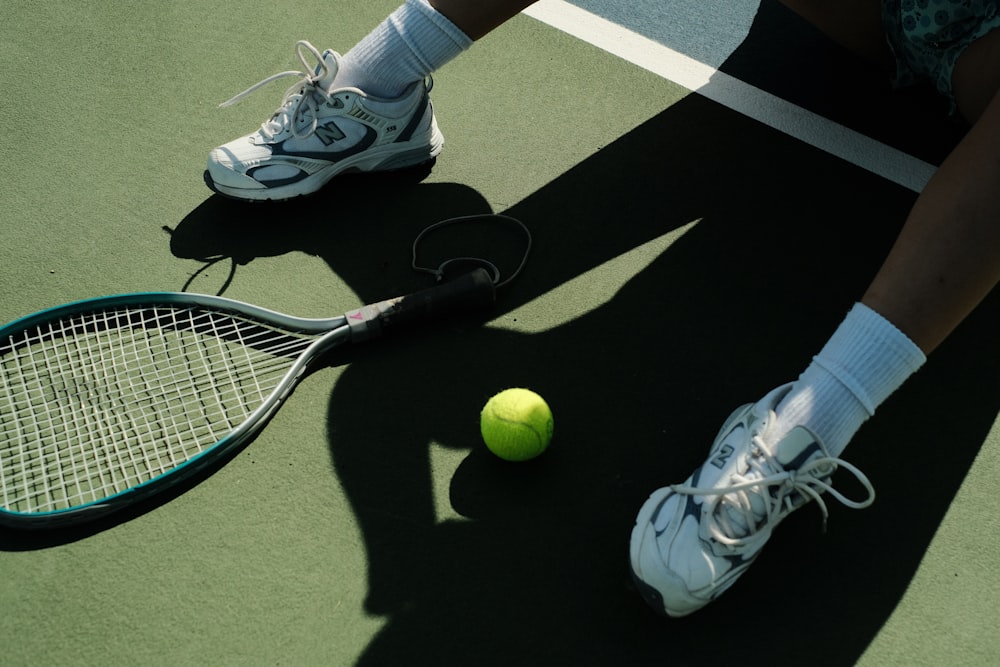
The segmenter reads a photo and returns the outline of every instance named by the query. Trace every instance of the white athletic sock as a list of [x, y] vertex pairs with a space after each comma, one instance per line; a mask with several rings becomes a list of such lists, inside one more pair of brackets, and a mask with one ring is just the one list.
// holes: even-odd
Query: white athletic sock
[[431, 7], [427, 0], [408, 0], [343, 56], [335, 82], [335, 86], [354, 86], [373, 96], [392, 99], [400, 96], [409, 85], [426, 77], [470, 47], [473, 41], [447, 18]]
[[806, 426], [820, 438], [833, 456], [840, 456], [858, 429], [895, 390], [926, 362], [925, 354], [906, 336], [890, 322], [863, 304], [857, 303], [821, 351], [793, 385], [776, 410], [777, 418], [775, 435], [778, 439], [797, 425]]

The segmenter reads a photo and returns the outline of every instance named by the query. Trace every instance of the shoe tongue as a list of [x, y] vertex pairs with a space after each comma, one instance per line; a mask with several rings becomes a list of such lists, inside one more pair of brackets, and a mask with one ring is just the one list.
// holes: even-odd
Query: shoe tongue
[[[328, 48], [322, 55], [323, 61], [328, 71], [317, 81], [317, 85], [328, 92], [332, 86], [340, 68], [340, 55]], [[313, 73], [317, 75], [322, 71], [322, 66], [318, 63]]]
[[772, 454], [784, 470], [797, 470], [812, 457], [817, 454], [826, 455], [825, 450], [816, 437], [803, 427], [796, 427], [783, 437], [781, 441], [776, 445]]
[[[766, 466], [763, 475], [776, 474], [785, 471], [796, 470], [817, 454], [825, 456], [825, 451], [817, 439], [804, 428], [796, 427], [780, 440], [773, 448], [770, 455], [779, 466], [768, 472], [767, 468], [776, 466]], [[769, 494], [777, 487], [765, 486], [758, 490], [749, 490], [745, 492], [749, 503], [754, 525], [748, 525], [746, 512], [736, 495], [728, 497], [720, 505], [718, 511], [724, 513], [730, 528], [727, 532], [734, 538], [740, 539], [748, 537], [756, 531], [756, 526], [761, 526], [767, 515], [767, 505], [773, 501], [772, 497], [765, 498], [762, 494]], [[747, 481], [753, 480], [748, 477]]]

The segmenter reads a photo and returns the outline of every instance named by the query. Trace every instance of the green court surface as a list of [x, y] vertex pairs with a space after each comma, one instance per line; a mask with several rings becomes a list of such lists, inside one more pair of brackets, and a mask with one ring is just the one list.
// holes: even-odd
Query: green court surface
[[[527, 266], [491, 311], [348, 351], [306, 378], [258, 438], [218, 468], [170, 496], [83, 528], [34, 533], [0, 529], [0, 634], [3, 665], [992, 665], [1000, 663], [998, 557], [1000, 356], [998, 298], [990, 298], [860, 432], [846, 454], [874, 483], [879, 499], [869, 510], [853, 512], [831, 500], [827, 531], [816, 507], [792, 515], [748, 574], [719, 601], [685, 620], [663, 620], [643, 605], [627, 574], [627, 541], [636, 510], [651, 490], [687, 477], [732, 409], [797, 376], [865, 288], [917, 195], [912, 190], [529, 16], [519, 16], [438, 73], [432, 97], [448, 145], [429, 177], [350, 177], [295, 203], [250, 206], [216, 197], [201, 182], [208, 150], [252, 129], [274, 109], [284, 89], [280, 83], [227, 110], [216, 105], [268, 75], [299, 66], [292, 49], [296, 39], [345, 50], [399, 4], [396, 0], [275, 3], [248, 1], [128, 3], [10, 0], [0, 31], [0, 87], [7, 136], [0, 168], [0, 322], [75, 299], [123, 292], [188, 290], [223, 295], [303, 317], [326, 316], [432, 284], [410, 266], [411, 243], [424, 227], [453, 216], [490, 212], [511, 214], [529, 227], [535, 240]], [[532, 463], [511, 465], [491, 457], [479, 439], [477, 413], [490, 394], [510, 386], [530, 386], [548, 399], [556, 418], [551, 449]], [[904, 133], [911, 100], [847, 98], [835, 119], [870, 134], [885, 126], [897, 134], [879, 139], [933, 162], [950, 128]], [[458, 254], [489, 253], [508, 271], [521, 239], [504, 229], [441, 230], [423, 249], [430, 265]], [[796, 61], [746, 48], [720, 69], [742, 78], [755, 64]]]

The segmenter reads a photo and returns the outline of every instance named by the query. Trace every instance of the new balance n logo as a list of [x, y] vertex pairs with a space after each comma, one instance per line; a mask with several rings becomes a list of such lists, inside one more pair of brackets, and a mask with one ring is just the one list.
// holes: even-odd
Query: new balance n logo
[[735, 449], [732, 445], [726, 444], [721, 447], [719, 451], [710, 461], [712, 465], [720, 469], [721, 469], [725, 466], [729, 459], [734, 453]]
[[330, 145], [334, 142], [344, 139], [346, 136], [334, 122], [332, 121], [317, 127], [314, 133], [317, 138], [326, 146]]

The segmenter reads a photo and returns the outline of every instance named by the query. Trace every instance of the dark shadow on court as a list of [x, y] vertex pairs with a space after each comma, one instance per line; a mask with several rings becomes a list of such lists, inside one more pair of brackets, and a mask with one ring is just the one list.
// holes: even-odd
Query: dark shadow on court
[[[369, 559], [369, 612], [388, 615], [389, 624], [370, 648], [363, 664], [475, 664], [705, 664], [745, 660], [745, 648], [759, 642], [761, 610], [781, 627], [781, 641], [768, 644], [770, 664], [854, 664], [897, 605], [998, 411], [997, 359], [983, 360], [980, 353], [999, 332], [988, 302], [858, 436], [848, 455], [874, 479], [880, 500], [870, 511], [852, 512], [832, 504], [829, 533], [822, 535], [819, 511], [806, 508], [791, 518], [744, 580], [713, 606], [684, 621], [662, 621], [643, 606], [630, 584], [626, 564], [627, 540], [636, 509], [651, 489], [682, 479], [702, 460], [716, 429], [731, 409], [796, 376], [832, 331], [878, 267], [913, 199], [912, 194], [693, 97], [674, 106], [507, 212], [529, 223], [536, 236], [536, 255], [501, 304], [501, 313], [527, 301], [611, 258], [693, 220], [701, 220], [607, 303], [571, 321], [531, 335], [491, 327], [411, 338], [357, 360], [344, 372], [331, 399], [329, 419], [333, 461], [362, 527]], [[556, 415], [556, 440], [547, 455], [529, 465], [509, 466], [482, 452], [474, 416], [491, 393], [514, 384], [533, 387], [549, 399]], [[451, 483], [451, 505], [469, 521], [435, 523], [428, 446], [432, 442], [470, 451]], [[394, 408], [376, 423], [356, 420], [375, 399]], [[947, 440], [948, 461], [913, 453], [934, 451]], [[948, 420], [918, 419], [929, 414], [950, 415]]]
[[[534, 233], [534, 252], [522, 276], [502, 293], [496, 309], [351, 352], [328, 405], [331, 459], [361, 528], [369, 565], [366, 611], [388, 619], [360, 662], [365, 665], [653, 665], [713, 665], [748, 662], [747, 647], [765, 646], [767, 664], [855, 664], [897, 605], [997, 414], [1000, 397], [1000, 357], [982, 354], [1000, 334], [994, 294], [857, 435], [846, 456], [870, 476], [880, 496], [873, 508], [855, 513], [830, 501], [829, 531], [823, 535], [817, 508], [807, 506], [788, 519], [750, 572], [718, 602], [682, 621], [664, 621], [645, 607], [628, 578], [627, 541], [637, 508], [653, 488], [684, 479], [702, 460], [719, 425], [732, 409], [795, 377], [824, 342], [875, 273], [916, 195], [700, 98], [690, 95], [508, 210]], [[360, 177], [341, 181], [315, 197], [277, 206], [248, 206], [212, 197], [172, 231], [172, 251], [181, 258], [229, 259], [236, 268], [259, 257], [301, 251], [321, 257], [366, 302], [428, 285], [398, 250], [428, 225], [444, 218], [489, 210], [479, 193], [457, 184], [413, 184], [378, 198], [384, 182]], [[484, 453], [475, 416], [491, 393], [513, 385], [530, 386], [548, 398], [556, 417], [556, 436], [550, 451], [534, 462], [511, 466]], [[617, 266], [628, 277], [612, 299], [592, 309], [589, 294], [564, 294], [581, 303], [577, 317], [530, 334], [483, 324], [491, 316], [510, 323], [515, 309], [627, 252], [695, 222], [649, 266]], [[451, 480], [450, 503], [463, 520], [436, 521], [430, 443], [469, 452]], [[517, 238], [443, 236], [445, 245], [427, 248], [443, 260], [452, 252], [497, 253], [496, 262], [508, 268], [519, 254]], [[344, 204], [348, 187], [364, 205]]]
[[[652, 489], [684, 478], [703, 458], [717, 427], [734, 407], [755, 399], [803, 369], [874, 275], [916, 195], [691, 95], [505, 212], [528, 223], [535, 237], [534, 253], [522, 277], [500, 296], [498, 317], [649, 241], [698, 220], [659, 257], [640, 271], [608, 302], [535, 334], [478, 325], [482, 318], [436, 328], [354, 352], [330, 400], [328, 419], [332, 461], [360, 524], [369, 563], [367, 611], [388, 618], [361, 664], [670, 664], [703, 665], [747, 661], [746, 648], [777, 631], [781, 641], [767, 641], [768, 664], [854, 664], [896, 607], [998, 412], [1000, 359], [980, 354], [1000, 333], [996, 296], [984, 304], [858, 435], [847, 454], [875, 483], [880, 498], [872, 509], [856, 513], [832, 503], [829, 530], [823, 535], [818, 510], [807, 507], [789, 518], [749, 573], [722, 599], [688, 619], [667, 622], [650, 613], [634, 591], [627, 572], [627, 542], [636, 509]], [[404, 190], [398, 198], [379, 200], [367, 226], [261, 228], [241, 237], [218, 233], [216, 252], [250, 261], [254, 256], [297, 250], [321, 256], [365, 301], [420, 287], [419, 278], [384, 252], [438, 219], [486, 210], [478, 195], [458, 185], [429, 184]], [[492, 392], [511, 385], [531, 386], [548, 398], [556, 415], [556, 436], [551, 450], [531, 464], [506, 465], [483, 452], [474, 415]], [[469, 452], [451, 481], [450, 503], [465, 520], [436, 522], [429, 448], [432, 443]], [[289, 220], [310, 219], [338, 194], [334, 190], [287, 207]], [[223, 220], [235, 204], [210, 199], [217, 211], [193, 221]], [[926, 456], [947, 441], [947, 456]]]
[[[537, 250], [522, 278], [504, 295], [498, 312], [508, 312], [606, 261], [693, 221], [700, 220], [605, 304], [534, 335], [497, 328], [459, 328], [397, 342], [354, 362], [337, 383], [328, 418], [333, 463], [360, 521], [369, 560], [368, 611], [389, 618], [361, 664], [640, 664], [713, 665], [747, 661], [746, 649], [776, 632], [780, 640], [767, 642], [768, 664], [854, 664], [897, 606], [998, 412], [1000, 359], [980, 354], [1000, 333], [994, 295], [857, 436], [847, 455], [873, 478], [880, 498], [873, 508], [856, 513], [831, 502], [830, 530], [823, 535], [818, 510], [807, 507], [790, 518], [746, 577], [718, 602], [686, 620], [664, 621], [645, 608], [630, 584], [626, 561], [628, 536], [636, 509], [652, 489], [684, 478], [701, 460], [728, 411], [797, 375], [863, 291], [891, 244], [916, 195], [693, 96], [673, 106], [506, 212], [532, 226]], [[548, 398], [556, 415], [556, 438], [549, 452], [529, 465], [506, 465], [483, 452], [474, 416], [491, 393], [512, 385], [531, 386]], [[467, 520], [435, 522], [429, 443], [470, 451], [451, 481], [450, 505]], [[352, 419], [374, 402], [395, 407], [376, 422]], [[929, 455], [947, 441], [947, 458]]]
[[[691, 95], [505, 212], [527, 223], [534, 234], [534, 252], [523, 275], [504, 292], [492, 316], [511, 323], [514, 309], [624, 253], [697, 221], [657, 259], [631, 277], [610, 301], [588, 311], [589, 296], [581, 293], [579, 317], [532, 334], [481, 325], [479, 315], [353, 351], [330, 401], [328, 420], [332, 461], [361, 528], [369, 564], [366, 611], [389, 619], [361, 664], [660, 664], [719, 664], [746, 659], [745, 647], [759, 643], [762, 623], [780, 623], [781, 641], [767, 644], [770, 664], [854, 664], [896, 607], [998, 412], [1000, 359], [980, 354], [1000, 334], [995, 297], [985, 304], [857, 436], [847, 455], [873, 479], [880, 498], [872, 509], [856, 513], [831, 502], [830, 530], [823, 535], [818, 509], [807, 507], [789, 518], [749, 573], [722, 599], [687, 620], [663, 621], [643, 606], [628, 577], [627, 541], [636, 510], [651, 489], [682, 479], [702, 460], [716, 429], [731, 409], [796, 376], [862, 292], [891, 244], [916, 195], [699, 98]], [[213, 199], [189, 223], [191, 247], [242, 258], [295, 250], [319, 255], [366, 301], [422, 286], [406, 262], [390, 261], [401, 244], [438, 219], [486, 210], [479, 195], [457, 184], [415, 185], [369, 210], [369, 227], [266, 226], [275, 211], [260, 211], [259, 226], [241, 205]], [[548, 398], [556, 415], [556, 438], [550, 451], [531, 464], [507, 465], [483, 452], [475, 415], [492, 392], [511, 385], [531, 386]], [[450, 483], [450, 504], [464, 520], [436, 521], [430, 443], [469, 452]], [[285, 207], [290, 220], [309, 219], [338, 197], [336, 189]], [[507, 267], [519, 248], [513, 239], [475, 252], [505, 251]], [[435, 252], [464, 253], [473, 238]], [[937, 449], [948, 441], [947, 458], [920, 455]], [[238, 218], [245, 234], [224, 233]]]

